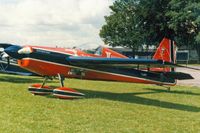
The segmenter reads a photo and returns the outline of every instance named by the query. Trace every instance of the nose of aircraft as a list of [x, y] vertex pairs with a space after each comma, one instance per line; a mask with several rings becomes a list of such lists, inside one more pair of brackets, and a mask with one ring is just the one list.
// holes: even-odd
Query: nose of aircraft
[[18, 50], [19, 50], [23, 47], [20, 46], [15, 45], [8, 47], [5, 49], [4, 50], [5, 54], [6, 53], [11, 57], [16, 59], [20, 59], [23, 58], [23, 55], [18, 54]]

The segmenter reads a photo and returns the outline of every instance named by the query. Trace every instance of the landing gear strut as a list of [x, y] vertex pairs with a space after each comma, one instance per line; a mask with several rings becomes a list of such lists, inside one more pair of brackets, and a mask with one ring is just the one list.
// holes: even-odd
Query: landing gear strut
[[41, 86], [41, 88], [44, 87], [44, 86], [46, 82], [49, 78], [48, 76], [45, 76], [44, 80]]
[[169, 87], [167, 87], [167, 90], [170, 91], [172, 89]]
[[60, 82], [60, 87], [53, 89], [52, 87], [46, 86], [45, 87], [46, 82], [48, 79], [52, 79], [51, 77], [47, 76], [46, 75], [43, 82], [41, 86], [41, 84], [35, 84], [30, 86], [28, 90], [33, 94], [36, 95], [46, 95], [51, 94], [56, 97], [59, 98], [64, 99], [68, 99], [81, 98], [85, 95], [84, 94], [79, 92], [75, 90], [70, 88], [64, 87], [64, 81], [65, 77], [63, 75], [59, 74], [57, 75]]
[[29, 86], [28, 90], [34, 95], [47, 95], [52, 93], [53, 91], [53, 89], [51, 87], [47, 86], [45, 86], [46, 81], [49, 79], [52, 79], [50, 77], [46, 76], [45, 77], [45, 78], [41, 86], [41, 84], [34, 84], [30, 86]]
[[59, 74], [58, 73], [58, 78], [60, 82], [61, 87], [64, 87], [64, 83], [65, 77]]
[[160, 85], [156, 84], [159, 86], [163, 87], [167, 89], [167, 91], [170, 91], [172, 89], [168, 86]]
[[84, 96], [84, 94], [79, 92], [75, 90], [70, 88], [64, 87], [64, 81], [65, 77], [63, 75], [59, 74], [58, 73], [58, 78], [60, 82], [61, 87], [59, 88], [54, 89], [53, 91], [53, 95], [56, 97], [63, 99], [69, 99], [80, 98]]

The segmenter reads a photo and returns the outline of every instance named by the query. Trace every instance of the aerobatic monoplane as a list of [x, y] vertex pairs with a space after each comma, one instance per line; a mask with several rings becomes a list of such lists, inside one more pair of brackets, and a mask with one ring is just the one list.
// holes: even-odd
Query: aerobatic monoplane
[[[149, 84], [154, 84], [162, 86], [173, 86], [177, 84], [176, 80], [192, 79], [193, 77], [186, 73], [176, 72], [175, 69], [177, 67], [184, 67], [176, 64], [176, 44], [171, 39], [164, 38], [161, 42], [156, 51], [152, 59], [139, 59], [129, 58], [108, 48], [101, 47], [93, 54], [89, 54], [83, 51], [77, 49], [59, 48], [48, 47], [40, 46], [32, 46], [28, 45], [24, 46], [14, 45], [7, 45], [4, 51], [9, 56], [18, 60], [18, 65], [23, 68], [27, 70], [37, 74], [45, 77], [43, 84], [34, 84], [29, 87], [29, 91], [35, 94], [52, 94], [57, 97], [62, 98], [78, 98], [84, 96], [84, 94], [72, 89], [65, 87], [63, 82], [65, 78], [76, 78], [94, 80], [116, 81]], [[45, 86], [46, 80], [50, 79], [53, 77], [58, 77], [60, 81], [60, 87], [56, 88], [52, 88], [48, 86]]]

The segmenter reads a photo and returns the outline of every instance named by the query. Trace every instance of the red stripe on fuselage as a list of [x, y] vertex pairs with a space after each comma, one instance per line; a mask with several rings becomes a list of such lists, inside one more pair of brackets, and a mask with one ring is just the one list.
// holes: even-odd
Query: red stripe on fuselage
[[112, 73], [90, 69], [85, 69], [84, 76], [72, 75], [69, 74], [70, 70], [71, 69], [76, 68], [80, 69], [82, 68], [72, 66], [55, 63], [46, 61], [29, 58], [25, 58], [21, 60], [18, 60], [18, 63], [21, 67], [41, 75], [46, 76], [44, 75], [53, 76], [57, 76], [58, 73], [65, 76], [65, 77], [74, 78], [79, 78], [95, 80], [101, 80], [114, 81], [129, 82], [138, 83], [153, 84], [174, 85], [176, 84], [168, 83], [164, 83], [156, 81], [144, 79], [141, 78], [124, 75]]
[[87, 53], [78, 49], [74, 49], [64, 48], [55, 48], [51, 47], [39, 46], [28, 46], [30, 47], [37, 50], [43, 50], [49, 52], [54, 52], [68, 55], [79, 56], [94, 57], [100, 57], [100, 56], [92, 54]]

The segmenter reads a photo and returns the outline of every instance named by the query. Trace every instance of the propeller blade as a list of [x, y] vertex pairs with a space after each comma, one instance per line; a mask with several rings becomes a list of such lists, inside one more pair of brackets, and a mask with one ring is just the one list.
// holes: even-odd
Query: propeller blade
[[2, 57], [3, 58], [5, 59], [9, 57], [9, 55], [7, 53], [3, 52]]

